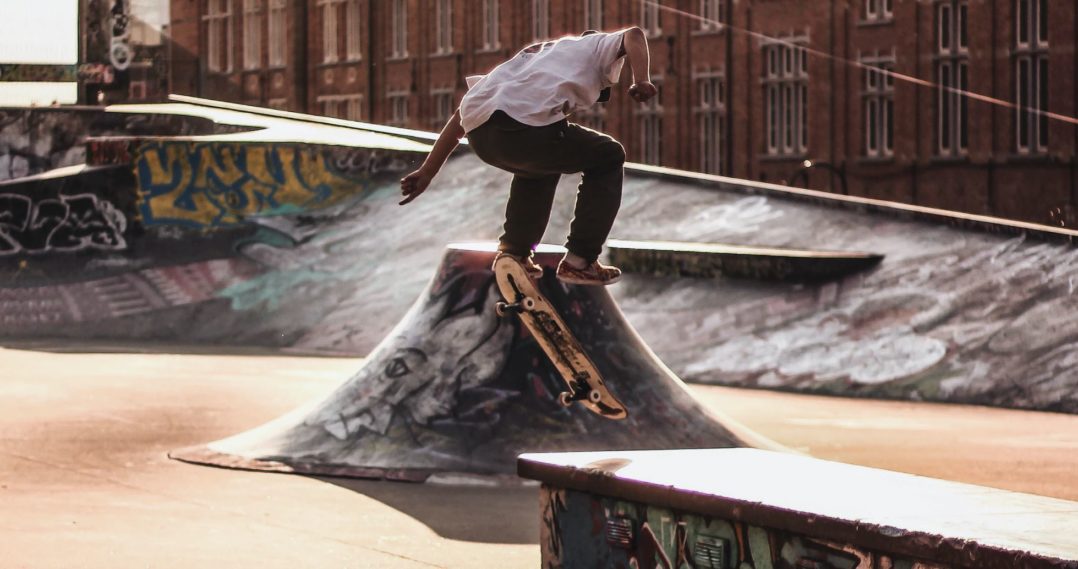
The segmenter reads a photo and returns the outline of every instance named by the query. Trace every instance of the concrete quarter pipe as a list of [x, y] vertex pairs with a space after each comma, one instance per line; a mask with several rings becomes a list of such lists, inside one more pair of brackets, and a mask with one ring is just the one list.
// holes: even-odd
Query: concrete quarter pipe
[[252, 431], [206, 445], [172, 452], [173, 459], [234, 468], [361, 477], [424, 480], [432, 474], [451, 472], [486, 475], [512, 474], [517, 454], [526, 451], [732, 447], [759, 444], [750, 433], [703, 408], [642, 341], [623, 316], [604, 287], [562, 286], [551, 270], [562, 255], [556, 247], [541, 247], [535, 260], [548, 269], [539, 286], [595, 361], [610, 387], [629, 409], [629, 418], [618, 422], [602, 419], [580, 407], [561, 408], [556, 399], [564, 384], [552, 365], [516, 317], [498, 318], [493, 307], [499, 297], [491, 268], [494, 244], [449, 245], [434, 277], [402, 321], [368, 358], [361, 369], [326, 399], [307, 406]]

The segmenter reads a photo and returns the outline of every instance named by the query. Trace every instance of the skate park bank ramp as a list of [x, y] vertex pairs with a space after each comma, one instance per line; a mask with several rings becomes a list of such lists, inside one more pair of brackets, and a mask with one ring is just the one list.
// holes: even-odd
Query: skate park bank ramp
[[605, 287], [563, 285], [552, 274], [564, 251], [557, 247], [540, 247], [535, 260], [547, 269], [538, 286], [594, 361], [609, 388], [629, 409], [629, 417], [615, 421], [596, 416], [581, 405], [560, 406], [557, 395], [565, 389], [564, 381], [516, 315], [497, 316], [494, 305], [500, 298], [491, 268], [496, 242], [449, 245], [433, 279], [402, 321], [366, 359], [361, 369], [329, 396], [255, 430], [201, 447], [175, 451], [169, 455], [184, 461], [246, 469], [424, 481], [433, 474], [511, 475], [517, 455], [528, 450], [571, 450], [777, 446], [697, 404], [678, 378], [655, 357], [621, 314]]
[[[778, 282], [747, 278], [664, 276], [631, 273], [609, 291], [624, 315], [658, 356], [686, 381], [842, 395], [959, 402], [1069, 412], [1078, 412], [1078, 323], [1073, 285], [1077, 276], [1074, 231], [961, 216], [741, 180], [628, 167], [621, 209], [611, 236], [625, 240], [678, 242], [811, 251], [858, 251], [883, 257], [874, 268], [819, 282]], [[0, 338], [8, 343], [33, 341], [56, 347], [89, 342], [118, 344], [125, 349], [153, 349], [157, 345], [241, 351], [253, 349], [321, 354], [366, 355], [393, 329], [424, 289], [449, 242], [494, 239], [500, 234], [509, 177], [463, 152], [450, 159], [423, 197], [400, 208], [397, 180], [408, 164], [396, 160], [334, 205], [219, 218], [228, 226], [212, 228], [146, 224], [139, 214], [147, 188], [131, 189], [124, 199], [85, 190], [42, 189], [52, 200], [92, 192], [98, 199], [74, 202], [124, 241], [102, 237], [87, 244], [0, 252]], [[229, 123], [234, 137], [273, 117], [187, 103], [166, 107], [202, 118], [183, 132], [219, 132]], [[544, 241], [560, 243], [568, 231], [577, 177], [565, 176]], [[366, 127], [334, 120], [329, 126], [311, 119], [307, 127], [362, 133]], [[0, 194], [30, 195], [39, 190], [3, 188]], [[134, 168], [110, 174], [138, 181]], [[13, 234], [0, 218], [0, 240]], [[125, 214], [123, 231], [115, 211]]]

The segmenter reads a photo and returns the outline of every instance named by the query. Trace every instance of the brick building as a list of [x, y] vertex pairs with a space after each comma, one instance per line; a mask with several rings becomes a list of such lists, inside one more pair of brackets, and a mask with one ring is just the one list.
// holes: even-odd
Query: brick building
[[[650, 37], [653, 81], [661, 88], [658, 99], [641, 106], [622, 94], [575, 119], [610, 133], [622, 141], [634, 161], [1052, 224], [1078, 222], [1078, 126], [1043, 113], [1076, 116], [1078, 9], [1074, 3], [1039, 0], [836, 0], [809, 3], [787, 0], [172, 0], [173, 92], [399, 126], [438, 130], [466, 92], [464, 76], [486, 71], [533, 41], [593, 29], [642, 26]], [[961, 95], [965, 90], [1006, 103], [994, 103]]]

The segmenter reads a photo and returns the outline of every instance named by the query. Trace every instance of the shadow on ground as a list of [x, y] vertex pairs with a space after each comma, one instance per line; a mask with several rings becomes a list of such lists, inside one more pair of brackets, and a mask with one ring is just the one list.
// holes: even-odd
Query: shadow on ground
[[365, 495], [397, 510], [424, 524], [441, 537], [461, 541], [503, 544], [539, 544], [539, 487], [468, 487], [324, 477], [312, 477], [318, 480]]

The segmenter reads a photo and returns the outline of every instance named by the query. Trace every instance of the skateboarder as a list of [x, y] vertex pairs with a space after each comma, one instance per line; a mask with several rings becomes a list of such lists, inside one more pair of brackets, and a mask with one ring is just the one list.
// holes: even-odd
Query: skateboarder
[[611, 137], [567, 121], [573, 113], [609, 99], [610, 87], [618, 82], [626, 58], [634, 78], [627, 94], [642, 103], [657, 95], [657, 87], [650, 82], [648, 45], [645, 34], [638, 26], [610, 33], [590, 31], [528, 47], [484, 76], [467, 77], [469, 89], [421, 167], [401, 180], [403, 206], [423, 193], [465, 133], [473, 150], [482, 161], [513, 173], [503, 233], [499, 239], [499, 255], [510, 255], [522, 262], [532, 277], [541, 276], [543, 270], [532, 262], [531, 253], [543, 235], [550, 216], [555, 190], [561, 174], [582, 172], [566, 253], [557, 269], [557, 278], [573, 284], [610, 284], [620, 279], [621, 270], [597, 262], [620, 205], [625, 154], [622, 145]]

